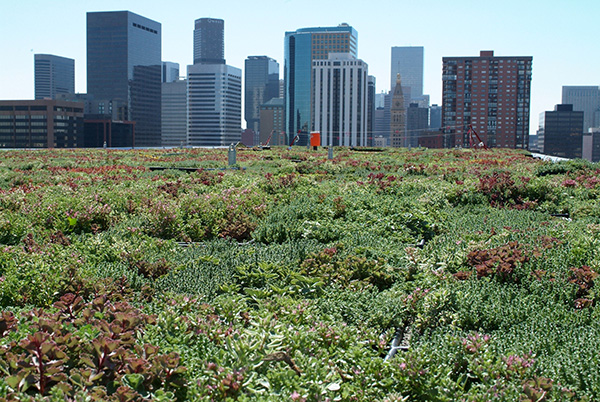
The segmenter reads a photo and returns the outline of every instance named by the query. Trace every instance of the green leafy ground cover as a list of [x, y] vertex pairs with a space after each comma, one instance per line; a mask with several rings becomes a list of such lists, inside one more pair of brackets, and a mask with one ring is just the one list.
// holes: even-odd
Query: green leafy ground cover
[[[577, 160], [553, 164], [532, 159], [522, 152], [502, 150], [387, 150], [379, 153], [337, 149], [334, 160], [327, 160], [325, 151], [273, 149], [267, 151], [239, 150], [238, 170], [226, 169], [227, 150], [89, 150], [3, 151], [0, 163], [0, 397], [4, 400], [321, 401], [491, 401], [579, 401], [600, 399], [600, 325], [595, 283], [600, 267], [600, 166]], [[405, 348], [386, 360], [393, 338], [403, 334]], [[176, 167], [195, 167], [198, 171], [186, 174]]]

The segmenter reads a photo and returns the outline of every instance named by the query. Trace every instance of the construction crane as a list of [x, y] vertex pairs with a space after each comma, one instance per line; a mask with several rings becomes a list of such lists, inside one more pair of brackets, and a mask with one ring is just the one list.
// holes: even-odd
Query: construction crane
[[272, 130], [267, 140], [264, 144], [260, 145], [260, 149], [270, 149], [270, 142], [274, 132], [276, 131], [274, 130]]
[[300, 136], [301, 132], [302, 131], [298, 130], [297, 134], [296, 134], [291, 143], [289, 147], [288, 146], [288, 150], [291, 150], [295, 142], [300, 139]]
[[469, 142], [470, 148], [473, 148], [478, 149], [482, 148], [487, 150], [488, 148], [478, 134], [474, 129], [471, 124], [467, 127], [469, 127], [467, 134], [469, 138]]

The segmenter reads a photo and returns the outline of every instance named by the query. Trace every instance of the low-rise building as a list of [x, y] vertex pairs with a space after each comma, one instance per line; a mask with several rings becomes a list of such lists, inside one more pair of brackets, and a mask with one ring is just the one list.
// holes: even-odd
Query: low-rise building
[[0, 101], [0, 148], [74, 148], [82, 145], [84, 129], [84, 104], [80, 102], [74, 102], [45, 99], [37, 100], [10, 100]]

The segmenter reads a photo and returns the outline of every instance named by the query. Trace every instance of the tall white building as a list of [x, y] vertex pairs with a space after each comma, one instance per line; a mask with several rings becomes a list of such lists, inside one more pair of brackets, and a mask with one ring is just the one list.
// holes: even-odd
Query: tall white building
[[314, 60], [312, 64], [313, 102], [312, 130], [320, 132], [322, 146], [367, 146], [368, 121], [368, 64], [348, 53], [329, 53], [328, 60]]
[[176, 81], [162, 83], [161, 120], [162, 146], [176, 146], [187, 145], [187, 83], [184, 79]]
[[241, 86], [242, 76], [241, 69], [224, 64], [196, 64], [188, 66], [187, 79], [188, 104], [187, 121], [187, 138], [189, 146], [225, 146], [241, 141]]

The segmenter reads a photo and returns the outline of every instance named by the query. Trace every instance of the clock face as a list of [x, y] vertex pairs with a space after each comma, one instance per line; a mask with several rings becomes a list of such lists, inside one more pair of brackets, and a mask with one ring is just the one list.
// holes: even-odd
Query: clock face
[[400, 106], [400, 102], [396, 102], [396, 106]]

